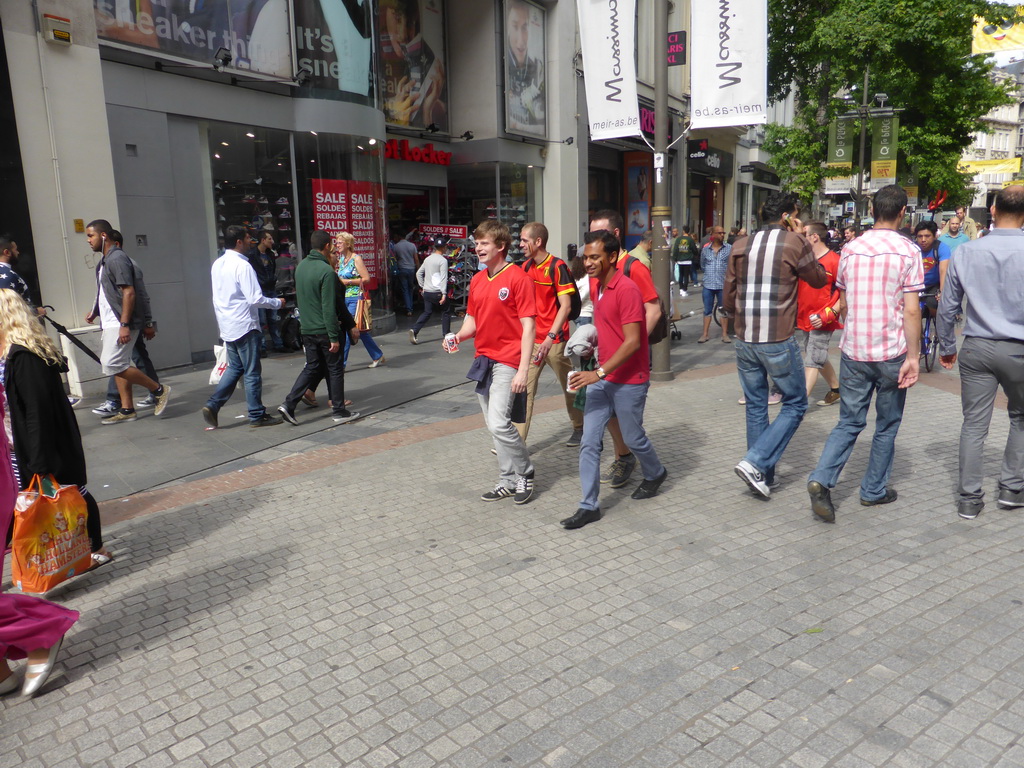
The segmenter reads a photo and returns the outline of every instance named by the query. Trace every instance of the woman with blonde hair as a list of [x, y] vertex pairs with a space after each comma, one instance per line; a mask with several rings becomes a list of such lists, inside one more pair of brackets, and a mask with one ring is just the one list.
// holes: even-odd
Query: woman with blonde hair
[[11, 289], [0, 289], [0, 355], [5, 360], [4, 381], [12, 430], [15, 472], [22, 490], [30, 484], [34, 475], [53, 475], [60, 485], [77, 485], [88, 507], [87, 528], [91, 542], [94, 567], [110, 562], [112, 555], [104, 548], [98, 504], [86, 488], [87, 472], [80, 430], [64, 389], [61, 374], [68, 370], [64, 357], [21, 297]]
[[[355, 316], [358, 302], [370, 278], [362, 258], [354, 252], [355, 238], [349, 232], [339, 232], [335, 238], [335, 248], [339, 255], [339, 265], [337, 269], [339, 280], [345, 288], [345, 304], [351, 314]], [[370, 369], [386, 363], [383, 351], [373, 339], [369, 331], [360, 331], [360, 338], [371, 358]], [[343, 362], [347, 367], [347, 362], [351, 341], [346, 334]]]

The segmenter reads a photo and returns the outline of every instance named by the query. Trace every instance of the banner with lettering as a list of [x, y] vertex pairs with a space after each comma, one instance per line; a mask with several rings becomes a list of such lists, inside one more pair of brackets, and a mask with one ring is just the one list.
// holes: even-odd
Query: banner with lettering
[[767, 123], [767, 0], [704, 0], [690, 3], [691, 11], [691, 129]]
[[891, 116], [875, 118], [872, 123], [871, 173], [870, 192], [879, 191], [882, 187], [896, 183], [897, 154], [899, 123], [899, 117]]
[[641, 135], [636, 83], [635, 45], [636, 0], [578, 0], [577, 4], [590, 131], [592, 140], [598, 140]]
[[827, 172], [825, 180], [825, 194], [847, 194], [852, 186], [852, 163], [853, 149], [852, 126], [850, 121], [834, 120], [829, 126]]
[[371, 289], [376, 287], [376, 281], [384, 276], [382, 251], [385, 244], [384, 234], [385, 204], [381, 184], [375, 182], [328, 179], [312, 179], [313, 219], [313, 228], [324, 230], [335, 236], [340, 232], [349, 232], [355, 238], [354, 251], [362, 257], [371, 278]]

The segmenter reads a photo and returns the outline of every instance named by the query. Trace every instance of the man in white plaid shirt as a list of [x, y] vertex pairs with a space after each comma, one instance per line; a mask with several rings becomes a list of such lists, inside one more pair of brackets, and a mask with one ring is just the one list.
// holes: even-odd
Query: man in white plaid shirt
[[907, 389], [918, 380], [921, 322], [919, 293], [924, 287], [923, 263], [919, 247], [897, 231], [906, 213], [907, 195], [901, 187], [891, 184], [878, 191], [873, 200], [874, 228], [847, 244], [842, 251], [835, 283], [841, 292], [841, 312], [847, 315], [841, 344], [840, 395], [840, 420], [828, 438], [818, 464], [809, 477], [808, 490], [814, 515], [823, 522], [835, 522], [835, 512], [830, 496], [866, 422], [873, 393], [876, 399], [876, 425], [867, 470], [860, 487], [860, 502], [867, 507], [896, 501], [897, 493], [887, 485], [893, 464], [895, 439], [902, 419]]

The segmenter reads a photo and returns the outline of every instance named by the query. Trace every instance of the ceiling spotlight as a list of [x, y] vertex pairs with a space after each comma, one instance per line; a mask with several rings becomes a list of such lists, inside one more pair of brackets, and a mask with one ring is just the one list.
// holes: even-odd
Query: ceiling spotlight
[[245, 135], [250, 138], [255, 138], [255, 134], [251, 132], [247, 132]]
[[460, 136], [463, 140], [468, 141], [473, 139], [474, 135], [471, 131], [467, 130]]
[[318, 133], [315, 131], [311, 130], [310, 133], [310, 134], [314, 136], [318, 136]]
[[221, 158], [221, 155], [217, 153], [215, 153], [214, 156], [214, 158], [219, 159]]
[[222, 141], [221, 144], [221, 145], [226, 147], [230, 145], [228, 144], [230, 143]]
[[357, 145], [357, 148], [361, 151], [365, 151], [365, 148], [361, 145]]
[[368, 142], [371, 146], [375, 145], [377, 142], [378, 141], [374, 138], [370, 138]]
[[296, 73], [294, 77], [295, 84], [299, 86], [303, 86], [309, 83], [313, 75], [313, 72], [311, 68], [307, 66], [301, 66]]
[[216, 52], [213, 61], [213, 68], [218, 71], [220, 71], [231, 63], [233, 58], [231, 53], [226, 47], [219, 47]]
[[427, 126], [425, 130], [429, 133], [436, 133], [441, 129], [437, 123], [432, 123]]

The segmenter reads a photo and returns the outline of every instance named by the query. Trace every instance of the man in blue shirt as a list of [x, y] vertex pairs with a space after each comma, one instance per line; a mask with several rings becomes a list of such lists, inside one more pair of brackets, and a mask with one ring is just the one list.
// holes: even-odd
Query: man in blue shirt
[[[704, 275], [702, 296], [704, 309], [703, 332], [697, 343], [708, 342], [710, 326], [715, 305], [722, 306], [724, 279], [732, 248], [724, 243], [725, 231], [721, 225], [715, 225], [712, 229], [710, 242], [702, 250], [700, 256], [700, 265]], [[728, 334], [728, 321], [722, 317], [722, 341], [728, 344], [731, 340]]]
[[916, 243], [921, 250], [924, 272], [924, 299], [931, 316], [935, 316], [941, 285], [940, 275], [949, 264], [939, 267], [952, 256], [948, 245], [936, 237], [938, 229], [935, 221], [920, 221], [914, 229]]
[[953, 217], [946, 222], [946, 231], [939, 236], [940, 241], [946, 244], [951, 254], [955, 253], [958, 247], [964, 244], [971, 242], [971, 238], [962, 229], [962, 220], [958, 217]]
[[[938, 308], [939, 347], [941, 365], [950, 370], [959, 357], [963, 419], [959, 447], [958, 515], [965, 519], [976, 519], [984, 505], [982, 461], [997, 388], [1001, 386], [1008, 400], [1009, 429], [998, 486], [998, 505], [1003, 508], [1024, 508], [1024, 231], [1024, 186], [1016, 185], [1004, 188], [997, 195], [991, 210], [995, 225], [988, 236], [959, 247], [950, 262]], [[957, 353], [955, 319], [965, 298], [967, 302], [962, 347]]]
[[17, 244], [10, 234], [0, 234], [0, 287], [14, 290], [41, 316], [46, 314], [45, 309], [37, 308], [32, 300], [29, 287], [25, 281], [14, 269], [20, 256]]

